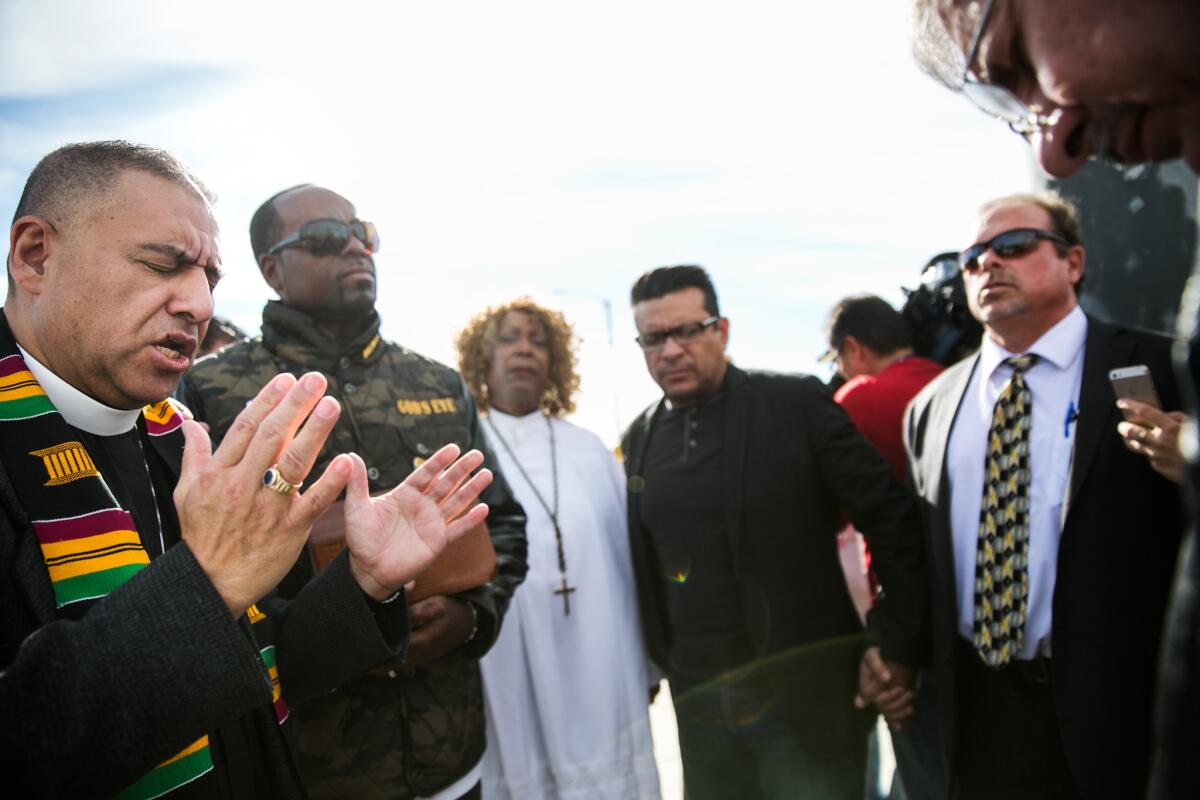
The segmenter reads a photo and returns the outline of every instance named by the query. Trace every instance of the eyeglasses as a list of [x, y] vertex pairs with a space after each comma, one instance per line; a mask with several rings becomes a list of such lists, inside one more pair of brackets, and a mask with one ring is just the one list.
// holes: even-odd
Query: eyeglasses
[[1039, 129], [1053, 125], [1061, 114], [1061, 110], [1057, 109], [1050, 115], [1041, 114], [1031, 108], [1008, 89], [996, 84], [978, 81], [971, 74], [971, 68], [975, 61], [980, 43], [990, 17], [995, 0], [986, 0], [965, 61], [961, 90], [972, 103], [982, 111], [1007, 123], [1011, 130], [1025, 138]]
[[1072, 243], [1058, 234], [1038, 229], [1021, 228], [1003, 232], [989, 240], [973, 244], [958, 255], [958, 264], [960, 269], [965, 272], [973, 271], [979, 268], [978, 260], [989, 248], [1001, 258], [1012, 259], [1023, 257], [1034, 251], [1042, 240], [1052, 241], [1064, 247], [1071, 247]]
[[840, 351], [844, 338], [835, 345], [831, 343], [825, 352], [820, 355], [817, 359], [818, 363], [828, 364], [832, 369], [837, 370], [837, 361], [841, 355]]
[[685, 323], [666, 330], [649, 332], [639, 335], [635, 340], [644, 351], [651, 351], [659, 349], [664, 346], [668, 338], [674, 339], [680, 345], [687, 344], [697, 340], [704, 331], [717, 324], [721, 317], [717, 316], [711, 316], [700, 322]]
[[348, 223], [334, 219], [315, 219], [303, 223], [297, 231], [283, 238], [267, 250], [267, 254], [274, 254], [287, 247], [300, 246], [315, 255], [334, 255], [342, 252], [352, 236], [358, 239], [370, 253], [378, 252], [380, 243], [377, 229], [373, 223], [355, 219]]

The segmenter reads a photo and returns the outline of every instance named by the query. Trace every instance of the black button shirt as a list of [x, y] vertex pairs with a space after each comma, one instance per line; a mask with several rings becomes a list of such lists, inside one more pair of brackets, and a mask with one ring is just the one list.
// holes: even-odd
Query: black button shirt
[[673, 671], [693, 679], [705, 679], [750, 660], [752, 654], [741, 605], [738, 580], [724, 526], [722, 471], [722, 400], [720, 395], [688, 409], [665, 409], [656, 421], [647, 449], [642, 476], [646, 484], [639, 496], [641, 518], [654, 545], [664, 587], [670, 633], [670, 666]]

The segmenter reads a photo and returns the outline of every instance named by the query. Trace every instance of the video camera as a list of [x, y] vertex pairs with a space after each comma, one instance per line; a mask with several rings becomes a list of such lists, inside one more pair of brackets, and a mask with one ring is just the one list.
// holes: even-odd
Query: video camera
[[956, 251], [942, 252], [930, 259], [922, 269], [920, 285], [914, 289], [901, 287], [907, 299], [900, 313], [912, 329], [916, 354], [949, 366], [979, 348], [983, 328], [971, 315], [968, 307], [963, 279], [958, 266]]

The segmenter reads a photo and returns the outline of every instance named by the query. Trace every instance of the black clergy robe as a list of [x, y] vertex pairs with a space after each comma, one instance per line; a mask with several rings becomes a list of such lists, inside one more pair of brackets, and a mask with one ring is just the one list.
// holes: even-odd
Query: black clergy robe
[[[289, 752], [286, 700], [325, 692], [382, 660], [402, 657], [409, 630], [405, 603], [377, 604], [365, 596], [351, 577], [344, 553], [299, 597], [287, 602], [269, 595], [247, 616], [235, 621], [181, 537], [172, 497], [177, 469], [153, 445], [139, 417], [137, 429], [115, 436], [99, 436], [74, 428], [116, 500], [133, 518], [152, 563], [105, 597], [55, 610], [54, 596], [39, 545], [4, 464], [0, 462], [0, 776], [1, 794], [26, 797], [115, 796], [200, 736], [208, 735], [214, 769], [164, 796], [172, 798], [261, 798], [305, 796]], [[276, 646], [283, 703], [274, 702], [262, 655], [270, 643]]]

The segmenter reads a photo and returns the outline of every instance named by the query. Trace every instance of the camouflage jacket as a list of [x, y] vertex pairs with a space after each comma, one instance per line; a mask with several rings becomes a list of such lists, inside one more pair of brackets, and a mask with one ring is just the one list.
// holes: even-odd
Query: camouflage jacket
[[[380, 338], [378, 316], [359, 338], [344, 347], [318, 329], [309, 317], [274, 300], [264, 308], [262, 336], [200, 360], [181, 384], [179, 396], [211, 430], [216, 443], [248, 401], [278, 372], [321, 371], [329, 380], [328, 392], [340, 401], [344, 409], [311, 474], [318, 476], [337, 453], [353, 451], [364, 457], [372, 491], [385, 491], [403, 480], [421, 460], [448, 442], [483, 451], [497, 478], [482, 498], [491, 508], [488, 523], [498, 560], [498, 576], [485, 586], [457, 596], [472, 603], [478, 612], [478, 633], [467, 645], [428, 665], [414, 669], [388, 663], [352, 681], [330, 695], [293, 706], [298, 762], [311, 798], [405, 798], [430, 795], [461, 777], [479, 761], [486, 742], [479, 660], [493, 644], [513, 592], [527, 571], [523, 510], [513, 498], [480, 431], [475, 405], [458, 372]], [[314, 575], [305, 552], [279, 589], [282, 596], [291, 596]]]

